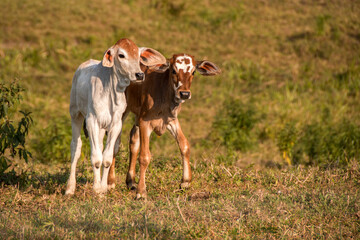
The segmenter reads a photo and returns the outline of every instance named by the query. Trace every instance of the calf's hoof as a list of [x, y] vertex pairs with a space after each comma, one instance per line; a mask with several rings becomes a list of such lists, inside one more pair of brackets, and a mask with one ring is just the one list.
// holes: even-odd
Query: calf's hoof
[[74, 189], [66, 189], [65, 194], [66, 195], [74, 195]]
[[68, 184], [66, 188], [65, 195], [73, 195], [75, 191], [75, 184]]
[[180, 189], [188, 189], [190, 186], [190, 182], [182, 182], [180, 185]]
[[108, 184], [108, 190], [115, 189], [115, 183], [111, 183], [113, 184]]
[[130, 190], [136, 190], [136, 186], [135, 182], [131, 181], [126, 181], [127, 188]]
[[146, 200], [147, 198], [147, 194], [145, 193], [137, 193], [135, 199], [136, 200]]
[[94, 192], [99, 194], [107, 192], [107, 185], [105, 186], [94, 186], [93, 188]]

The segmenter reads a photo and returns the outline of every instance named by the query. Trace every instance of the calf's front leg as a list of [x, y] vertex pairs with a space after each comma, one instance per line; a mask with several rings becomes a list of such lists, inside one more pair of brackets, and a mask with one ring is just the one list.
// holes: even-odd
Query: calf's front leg
[[[116, 141], [114, 148], [113, 160], [109, 171], [108, 178], [108, 189], [114, 189], [115, 187], [115, 166], [116, 156], [119, 151], [120, 147], [121, 137], [122, 131], [120, 131], [120, 133]], [[124, 122], [129, 112], [130, 111], [125, 111], [123, 114], [122, 118], [122, 122]]]
[[114, 154], [113, 160], [109, 170], [108, 179], [107, 184], [108, 182], [108, 189], [114, 189], [115, 187], [115, 158], [116, 154]]
[[179, 188], [183, 189], [188, 188], [192, 179], [192, 176], [190, 164], [190, 146], [187, 139], [186, 138], [183, 133], [179, 122], [177, 118], [175, 120], [169, 123], [167, 127], [167, 128], [172, 135], [176, 140], [180, 150], [183, 162], [183, 176], [182, 181]]
[[101, 182], [101, 192], [106, 192], [108, 189], [108, 177], [110, 169], [110, 167], [114, 161], [114, 156], [115, 158], [114, 151], [119, 149], [115, 149], [115, 147], [116, 142], [119, 145], [121, 134], [120, 136], [122, 126], [122, 122], [123, 121], [119, 120], [118, 121], [114, 121], [115, 124], [111, 126], [108, 135], [105, 149], [103, 153], [103, 163], [102, 161], [103, 167], [103, 174]]
[[149, 122], [142, 121], [141, 123], [141, 120], [139, 125], [140, 131], [140, 155], [139, 159], [140, 167], [140, 177], [137, 190], [136, 193], [136, 199], [146, 198], [146, 193], [145, 174], [148, 166], [151, 160], [151, 154], [149, 148], [149, 138], [152, 131], [151, 127]]
[[88, 116], [86, 120], [86, 125], [89, 137], [90, 142], [91, 154], [91, 163], [93, 167], [94, 177], [93, 187], [94, 191], [98, 193], [102, 192], [101, 185], [101, 170], [100, 168], [103, 160], [102, 151], [102, 145], [99, 138], [101, 131], [96, 118], [92, 116]]

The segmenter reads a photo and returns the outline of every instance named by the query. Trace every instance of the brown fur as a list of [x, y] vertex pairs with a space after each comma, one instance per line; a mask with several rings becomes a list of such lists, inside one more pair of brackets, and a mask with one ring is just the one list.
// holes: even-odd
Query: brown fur
[[125, 49], [127, 52], [129, 60], [130, 59], [137, 59], [138, 57], [138, 48], [135, 43], [130, 40], [126, 38], [125, 38], [118, 40], [115, 45], [121, 48]]
[[[162, 67], [159, 65], [154, 68], [148, 68], [145, 72], [145, 81], [141, 83], [131, 83], [126, 90], [127, 106], [125, 118], [128, 112], [133, 112], [136, 116], [136, 121], [130, 133], [130, 162], [126, 181], [128, 188], [135, 188], [135, 167], [138, 153], [140, 152], [139, 162], [140, 164], [140, 178], [137, 190], [137, 198], [146, 196], [145, 173], [151, 158], [151, 154], [149, 148], [149, 138], [152, 131], [160, 136], [165, 133], [166, 129], [174, 136], [179, 146], [183, 161], [183, 176], [181, 185], [182, 189], [188, 187], [192, 178], [190, 164], [190, 146], [182, 131], [177, 117], [181, 109], [181, 99], [177, 98], [182, 91], [190, 93], [190, 88], [193, 77], [193, 73], [187, 72], [185, 73], [181, 70], [176, 69], [175, 62], [180, 62], [176, 59], [180, 56], [184, 56], [184, 54], [176, 54], [168, 61], [170, 65], [165, 71], [157, 72]], [[217, 68], [215, 64], [208, 62], [213, 68], [212, 76], [220, 73], [220, 69]], [[186, 56], [191, 57], [194, 71], [197, 66], [194, 57], [188, 55]], [[109, 178], [115, 179], [115, 172], [110, 170]], [[181, 81], [181, 86], [176, 89], [173, 86], [178, 86]], [[187, 65], [191, 61], [186, 59]], [[110, 184], [114, 183], [110, 181]]]

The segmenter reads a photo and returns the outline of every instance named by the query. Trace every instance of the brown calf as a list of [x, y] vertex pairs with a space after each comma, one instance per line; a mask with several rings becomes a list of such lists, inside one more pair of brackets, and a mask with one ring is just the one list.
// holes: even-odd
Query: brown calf
[[[130, 135], [130, 161], [126, 181], [127, 186], [130, 190], [135, 188], [135, 168], [137, 156], [140, 149], [140, 155], [139, 159], [140, 165], [140, 179], [138, 185], [136, 198], [138, 199], [146, 196], [145, 173], [151, 159], [151, 154], [149, 148], [149, 138], [153, 130], [160, 137], [167, 129], [177, 141], [182, 156], [183, 164], [183, 174], [181, 188], [186, 188], [190, 185], [191, 179], [191, 170], [189, 161], [190, 155], [190, 147], [188, 142], [182, 131], [177, 117], [181, 108], [181, 104], [186, 100], [191, 98], [190, 88], [193, 77], [196, 70], [201, 74], [207, 76], [220, 74], [221, 70], [213, 63], [208, 61], [196, 61], [193, 56], [182, 54], [176, 54], [165, 64], [150, 68], [145, 73], [145, 81], [141, 83], [131, 83], [126, 90], [127, 106], [125, 117], [129, 111], [133, 112], [136, 116], [135, 124], [132, 129]], [[114, 161], [113, 161], [108, 180], [108, 185], [113, 185], [115, 180]]]

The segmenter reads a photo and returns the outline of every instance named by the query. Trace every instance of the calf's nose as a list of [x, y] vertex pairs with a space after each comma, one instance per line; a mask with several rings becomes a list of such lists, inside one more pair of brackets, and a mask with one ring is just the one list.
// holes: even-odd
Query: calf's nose
[[190, 91], [182, 91], [178, 92], [180, 93], [180, 98], [184, 100], [187, 99], [189, 99], [191, 95]]
[[135, 73], [136, 79], [139, 80], [144, 80], [144, 73], [138, 72], [140, 73]]

